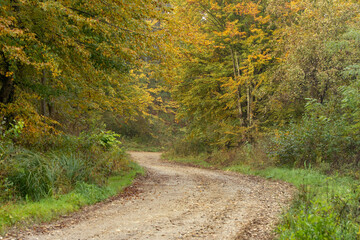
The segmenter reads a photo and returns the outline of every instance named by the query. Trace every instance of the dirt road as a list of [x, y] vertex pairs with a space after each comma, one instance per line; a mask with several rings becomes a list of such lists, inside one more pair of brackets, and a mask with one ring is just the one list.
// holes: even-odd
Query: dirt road
[[120, 198], [91, 211], [86, 219], [74, 223], [63, 228], [50, 231], [45, 235], [37, 235], [27, 236], [26, 239], [62, 239], [181, 239], [271, 239], [274, 225], [278, 219], [279, 215], [289, 202], [293, 193], [293, 189], [290, 185], [279, 182], [269, 181], [256, 177], [246, 176], [234, 173], [202, 169], [169, 163], [160, 160], [160, 153], [132, 152], [131, 154], [134, 159], [148, 170], [148, 177], [140, 182], [139, 187], [140, 193], [129, 199]]

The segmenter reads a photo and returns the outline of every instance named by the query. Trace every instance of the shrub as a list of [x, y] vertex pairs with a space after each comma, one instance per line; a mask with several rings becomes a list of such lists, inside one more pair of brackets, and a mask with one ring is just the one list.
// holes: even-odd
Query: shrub
[[82, 132], [80, 135], [77, 140], [79, 149], [86, 149], [88, 150], [93, 148], [100, 147], [105, 151], [110, 149], [114, 147], [117, 147], [122, 143], [118, 140], [121, 136], [111, 131], [96, 131], [92, 133]]
[[171, 152], [172, 151], [174, 155], [179, 156], [200, 155], [198, 154], [204, 153], [208, 153], [212, 151], [214, 149], [204, 141], [200, 139], [190, 139], [192, 140], [186, 139], [178, 139], [178, 140], [174, 142], [171, 148]]
[[51, 142], [44, 147], [34, 148], [31, 152], [20, 146], [15, 147], [12, 138], [17, 137], [21, 134], [22, 124], [14, 128], [6, 130], [6, 134], [1, 135], [0, 150], [0, 201], [6, 201], [18, 196], [24, 199], [38, 200], [44, 197], [60, 193], [66, 193], [74, 189], [79, 182], [86, 182], [100, 185], [106, 183], [108, 177], [120, 172], [125, 169], [128, 163], [125, 151], [120, 146], [119, 135], [109, 131], [102, 131], [98, 130], [90, 133], [85, 132], [81, 133], [79, 137], [63, 134], [53, 136]]
[[328, 106], [319, 104], [311, 99], [306, 106], [306, 112], [299, 123], [292, 123], [286, 128], [275, 133], [271, 140], [270, 155], [281, 165], [299, 166], [310, 165], [318, 165], [324, 162], [338, 165], [340, 160], [350, 162], [354, 160], [357, 154], [356, 150], [359, 144], [355, 139], [355, 135], [349, 134], [349, 126], [342, 116], [329, 116], [325, 113], [329, 108]]
[[11, 164], [10, 163], [11, 157], [15, 150], [14, 149], [12, 144], [5, 144], [4, 142], [0, 142], [0, 202], [10, 200], [14, 197], [15, 193], [15, 192], [13, 184], [9, 181], [8, 177], [8, 173], [14, 171], [13, 165]]

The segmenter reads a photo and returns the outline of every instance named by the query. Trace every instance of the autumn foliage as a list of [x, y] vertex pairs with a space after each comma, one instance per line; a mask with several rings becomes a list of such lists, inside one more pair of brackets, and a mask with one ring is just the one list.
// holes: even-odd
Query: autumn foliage
[[[143, 140], [158, 145], [184, 145], [178, 149], [210, 152], [214, 149], [230, 149], [265, 140], [271, 145], [268, 150], [277, 163], [300, 165], [307, 161], [318, 163], [325, 161], [338, 164], [340, 158], [352, 163], [358, 163], [359, 100], [356, 94], [359, 89], [359, 7], [357, 1], [325, 0], [313, 1], [193, 0], [152, 1], [148, 0], [122, 1], [64, 1], [3, 0], [0, 7], [0, 111], [2, 138], [12, 144], [46, 152], [59, 144], [60, 139], [68, 134], [78, 137], [85, 133], [92, 135], [110, 129], [128, 139]], [[329, 133], [327, 129], [332, 126], [339, 126]]]
[[7, 127], [15, 121], [25, 121], [24, 135], [29, 142], [38, 141], [41, 134], [53, 134], [63, 130], [78, 133], [86, 129], [93, 120], [99, 118], [102, 112], [111, 111], [127, 120], [145, 109], [151, 99], [150, 94], [140, 87], [130, 73], [136, 67], [140, 67], [144, 59], [158, 60], [161, 56], [158, 42], [161, 37], [154, 29], [153, 23], [162, 20], [166, 10], [165, 3], [149, 1], [117, 1], [113, 2], [101, 1], [28, 1], [7, 0], [1, 2], [0, 13], [0, 66], [1, 86], [0, 90], [1, 118], [5, 119]]
[[36, 200], [73, 191], [78, 183], [104, 185], [109, 176], [121, 173], [129, 168], [124, 146], [145, 145], [169, 149], [176, 155], [190, 155], [209, 154], [223, 165], [248, 162], [262, 168], [271, 165], [294, 167], [314, 166], [327, 173], [340, 169], [359, 179], [360, 150], [360, 6], [358, 1], [332, 0], [98, 0], [0, 0], [0, 201]]

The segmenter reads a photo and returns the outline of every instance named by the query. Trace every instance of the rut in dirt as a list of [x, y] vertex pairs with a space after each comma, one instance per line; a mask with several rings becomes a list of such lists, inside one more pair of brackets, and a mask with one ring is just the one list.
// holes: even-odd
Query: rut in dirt
[[241, 239], [273, 239], [274, 228], [282, 211], [288, 207], [295, 189], [287, 183], [265, 180], [261, 178], [214, 170], [201, 169], [167, 162], [160, 160], [161, 153], [131, 152], [133, 159], [146, 168], [149, 176], [137, 184], [140, 193], [129, 199], [118, 199], [102, 206], [89, 213], [86, 219], [60, 229], [55, 229], [41, 235], [32, 234], [24, 239], [115, 239]]

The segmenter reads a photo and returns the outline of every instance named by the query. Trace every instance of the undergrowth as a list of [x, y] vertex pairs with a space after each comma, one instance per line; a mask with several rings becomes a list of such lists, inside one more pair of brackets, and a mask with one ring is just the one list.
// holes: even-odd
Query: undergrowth
[[120, 172], [117, 176], [113, 176], [108, 179], [107, 185], [102, 187], [98, 185], [82, 182], [78, 182], [73, 190], [66, 194], [44, 198], [36, 202], [30, 200], [14, 203], [7, 203], [0, 207], [0, 234], [4, 234], [8, 228], [14, 225], [22, 226], [37, 223], [49, 221], [58, 218], [59, 216], [73, 212], [86, 205], [90, 205], [101, 201], [115, 195], [131, 184], [134, 178], [139, 174], [144, 174], [144, 170], [138, 165], [132, 162], [126, 171]]
[[283, 216], [281, 224], [276, 228], [279, 235], [279, 239], [316, 239], [320, 240], [325, 239], [360, 239], [359, 232], [360, 215], [359, 206], [360, 193], [359, 182], [350, 177], [330, 176], [324, 175], [313, 169], [268, 168], [264, 170], [253, 170], [251, 173], [268, 178], [282, 180], [291, 183], [297, 187], [299, 191], [291, 207]]
[[122, 146], [125, 148], [129, 151], [134, 151], [153, 152], [160, 152], [164, 151], [164, 144], [158, 141], [144, 138], [136, 137], [123, 137], [121, 138]]
[[99, 127], [73, 135], [63, 133], [48, 135], [44, 134], [36, 143], [26, 141], [26, 138], [22, 138], [22, 132], [23, 124], [15, 121], [11, 128], [0, 128], [0, 233], [4, 233], [8, 228], [15, 224], [26, 225], [32, 222], [40, 222], [52, 219], [66, 213], [74, 211], [83, 206], [100, 201], [116, 194], [125, 186], [130, 185], [136, 174], [141, 173], [140, 167], [130, 161], [120, 141], [120, 135]]
[[55, 195], [67, 193], [73, 190], [79, 182], [85, 182], [91, 184], [104, 185], [109, 177], [127, 169], [129, 162], [125, 152], [117, 138], [117, 134], [98, 130], [98, 131], [82, 133], [78, 136], [65, 135], [65, 134], [49, 137], [48, 141], [42, 145], [27, 147], [17, 144], [14, 139], [0, 137], [0, 202], [24, 200], [29, 200], [38, 201], [43, 198]]

